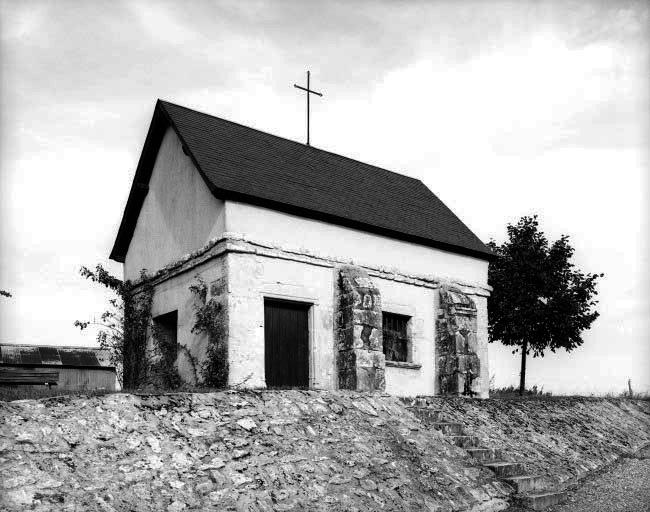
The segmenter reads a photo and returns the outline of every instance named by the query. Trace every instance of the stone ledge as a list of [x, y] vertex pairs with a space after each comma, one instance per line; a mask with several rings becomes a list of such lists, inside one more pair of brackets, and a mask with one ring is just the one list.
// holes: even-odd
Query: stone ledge
[[416, 363], [406, 362], [390, 361], [386, 360], [385, 362], [385, 366], [388, 367], [392, 367], [405, 369], [420, 370], [422, 366], [421, 364]]
[[[306, 249], [277, 246], [251, 239], [243, 234], [225, 231], [222, 235], [211, 240], [204, 246], [166, 265], [146, 278], [135, 280], [132, 284], [132, 292], [139, 293], [139, 288], [146, 282], [156, 285], [181, 273], [188, 271], [201, 264], [229, 252], [254, 254], [259, 256], [289, 260], [324, 267], [333, 267], [344, 265], [354, 264], [354, 262], [340, 258], [316, 254]], [[466, 282], [442, 276], [424, 275], [415, 275], [403, 273], [396, 269], [358, 265], [368, 272], [370, 277], [376, 277], [419, 286], [436, 289], [445, 284], [460, 287], [465, 294], [488, 297], [492, 290], [491, 286], [481, 283]]]

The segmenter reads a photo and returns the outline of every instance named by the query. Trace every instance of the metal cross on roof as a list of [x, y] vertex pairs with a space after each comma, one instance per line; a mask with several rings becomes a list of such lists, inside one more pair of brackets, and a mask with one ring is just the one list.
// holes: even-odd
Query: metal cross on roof
[[324, 95], [321, 93], [310, 89], [310, 71], [307, 71], [307, 88], [303, 87], [296, 84], [295, 83], [293, 87], [306, 91], [307, 101], [307, 145], [310, 145], [310, 94], [315, 94], [322, 97]]

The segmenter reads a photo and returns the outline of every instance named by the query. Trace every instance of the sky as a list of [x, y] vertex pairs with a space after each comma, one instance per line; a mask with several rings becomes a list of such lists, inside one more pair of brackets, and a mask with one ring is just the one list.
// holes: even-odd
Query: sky
[[[312, 87], [325, 95], [312, 100], [311, 145], [422, 179], [483, 241], [504, 239], [506, 225], [525, 215], [538, 214], [541, 226], [551, 241], [567, 233], [576, 251], [574, 261], [584, 272], [605, 272], [598, 287], [600, 317], [584, 335], [584, 345], [569, 354], [564, 351], [528, 362], [527, 382], [556, 393], [620, 393], [631, 379], [634, 391], [650, 391], [649, 135], [650, 22], [648, 2], [602, 1], [305, 2], [261, 1], [60, 1], [0, 0], [0, 288], [12, 292], [13, 298], [0, 298], [0, 341], [68, 345], [93, 345], [94, 333], [75, 330], [73, 321], [99, 315], [106, 305], [106, 293], [78, 275], [80, 265], [102, 264], [118, 275], [122, 266], [108, 259], [157, 97], [295, 140], [305, 140], [305, 99], [292, 85], [304, 82], [307, 68], [312, 72]], [[497, 387], [518, 383], [519, 357], [496, 343], [490, 345], [490, 372]]]

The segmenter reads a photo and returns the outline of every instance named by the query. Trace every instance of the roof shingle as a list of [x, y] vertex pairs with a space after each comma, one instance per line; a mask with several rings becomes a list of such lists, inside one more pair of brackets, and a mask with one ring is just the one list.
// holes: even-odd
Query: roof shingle
[[123, 262], [144, 196], [139, 198], [137, 188], [148, 184], [158, 147], [167, 124], [172, 126], [214, 195], [265, 205], [273, 208], [438, 247], [488, 260], [490, 252], [474, 233], [419, 180], [264, 132], [164, 101], [158, 100], [155, 112], [111, 258]]

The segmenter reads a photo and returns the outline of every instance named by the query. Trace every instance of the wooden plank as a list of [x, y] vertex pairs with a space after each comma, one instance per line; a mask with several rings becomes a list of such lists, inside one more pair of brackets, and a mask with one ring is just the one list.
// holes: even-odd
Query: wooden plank
[[12, 368], [0, 367], [0, 384], [46, 384], [57, 384], [59, 377], [59, 372], [54, 370], [39, 368], [26, 369], [24, 368]]
[[59, 376], [58, 385], [59, 389], [78, 390], [92, 390], [103, 389], [109, 391], [115, 390], [115, 371], [111, 369], [101, 368], [73, 369], [62, 368], [59, 372]]

